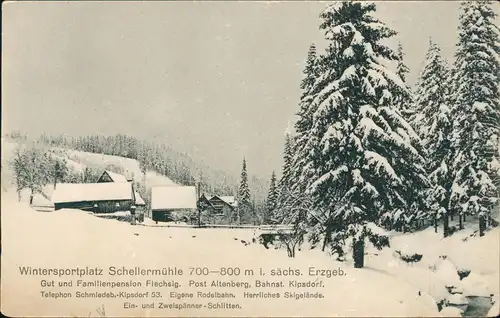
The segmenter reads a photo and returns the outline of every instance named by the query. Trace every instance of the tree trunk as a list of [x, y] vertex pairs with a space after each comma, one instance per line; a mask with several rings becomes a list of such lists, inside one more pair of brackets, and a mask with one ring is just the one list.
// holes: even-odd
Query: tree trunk
[[438, 233], [438, 227], [437, 216], [438, 215], [434, 214], [433, 219], [433, 223], [435, 231], [435, 233]]
[[29, 204], [32, 205], [33, 203], [34, 196], [34, 192], [32, 188], [31, 190], [30, 199]]
[[331, 228], [330, 223], [328, 223], [325, 230], [325, 235], [322, 248], [322, 252], [324, 252], [327, 244], [329, 240], [330, 234], [330, 230]]
[[19, 189], [17, 192], [18, 198], [19, 203], [21, 200], [21, 192]]
[[353, 245], [353, 253], [354, 267], [357, 268], [363, 268], [364, 266], [364, 240], [354, 240]]
[[295, 246], [293, 246], [287, 245], [288, 256], [292, 258], [296, 257], [295, 256]]
[[483, 235], [484, 237], [484, 232], [486, 228], [486, 220], [484, 214], [481, 213], [479, 217], [479, 230], [481, 238]]
[[135, 211], [136, 213], [136, 209], [135, 207], [131, 207], [130, 209], [131, 215], [131, 225], [135, 225], [136, 223], [136, 216]]
[[449, 233], [449, 223], [448, 212], [445, 212], [443, 216], [443, 233], [444, 237], [447, 237]]
[[459, 229], [462, 229], [460, 230], [464, 229], [463, 224], [463, 215], [461, 212], [459, 215]]

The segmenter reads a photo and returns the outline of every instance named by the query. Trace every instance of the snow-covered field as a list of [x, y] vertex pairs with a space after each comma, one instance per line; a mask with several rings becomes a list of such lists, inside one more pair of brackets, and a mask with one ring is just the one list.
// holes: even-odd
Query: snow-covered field
[[[77, 210], [61, 210], [50, 213], [35, 212], [26, 203], [18, 203], [14, 192], [2, 192], [2, 312], [7, 315], [40, 316], [80, 316], [97, 315], [96, 308], [104, 305], [107, 316], [200, 316], [236, 316], [240, 315], [277, 316], [446, 316], [457, 312], [457, 308], [447, 308], [439, 314], [436, 302], [442, 299], [454, 300], [462, 295], [449, 295], [445, 286], [451, 284], [464, 290], [464, 295], [498, 293], [499, 230], [495, 229], [482, 238], [471, 238], [458, 246], [459, 236], [444, 240], [430, 231], [393, 237], [393, 247], [424, 253], [423, 261], [410, 266], [394, 257], [392, 248], [379, 252], [369, 251], [364, 269], [354, 269], [350, 263], [338, 263], [320, 251], [302, 249], [294, 259], [288, 258], [284, 250], [265, 249], [262, 245], [251, 243], [254, 233], [248, 229], [199, 229], [132, 226], [127, 223], [99, 218]], [[242, 310], [205, 311], [150, 309], [124, 309], [124, 299], [97, 299], [81, 298], [59, 299], [41, 298], [40, 290], [61, 292], [61, 288], [41, 287], [41, 279], [51, 278], [38, 276], [20, 276], [19, 266], [58, 268], [123, 266], [127, 267], [158, 268], [173, 266], [184, 269], [184, 276], [160, 278], [168, 281], [175, 279], [183, 285], [177, 292], [187, 291], [188, 280], [242, 280], [251, 282], [264, 277], [224, 277], [214, 273], [207, 277], [189, 276], [189, 267], [207, 267], [214, 270], [223, 267], [238, 267], [242, 269], [253, 269], [257, 275], [260, 267], [269, 274], [265, 277], [272, 281], [285, 278], [285, 285], [289, 279], [316, 280], [317, 277], [307, 277], [310, 266], [321, 269], [342, 269], [346, 275], [320, 279], [326, 284], [323, 288], [309, 289], [310, 293], [320, 291], [326, 298], [309, 300], [272, 299], [242, 299], [243, 290], [230, 288], [215, 290], [234, 292], [237, 298], [234, 302], [242, 305]], [[269, 272], [272, 268], [300, 268], [305, 276], [294, 277], [270, 277]], [[302, 292], [306, 290], [285, 287], [269, 289], [252, 287], [247, 292]], [[97, 278], [112, 281], [129, 279], [144, 281], [150, 277], [133, 276], [129, 277], [103, 276]], [[459, 280], [454, 267], [471, 269], [470, 280]], [[169, 289], [162, 289], [163, 301], [168, 302]], [[449, 255], [446, 260], [439, 259], [439, 255]], [[66, 287], [69, 291], [86, 290]], [[52, 277], [56, 282], [65, 278]], [[155, 291], [144, 287], [142, 291]], [[434, 265], [436, 272], [430, 270]]]

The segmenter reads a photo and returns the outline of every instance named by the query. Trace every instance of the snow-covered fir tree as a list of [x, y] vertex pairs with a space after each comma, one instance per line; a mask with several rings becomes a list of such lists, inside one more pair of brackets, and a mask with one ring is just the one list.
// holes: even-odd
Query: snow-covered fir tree
[[246, 160], [247, 159], [243, 158], [242, 169], [240, 179], [240, 184], [238, 194], [238, 211], [237, 219], [238, 223], [247, 223], [251, 221], [252, 215], [252, 206], [249, 187], [248, 184], [248, 180]]
[[264, 219], [264, 223], [269, 223], [270, 219], [270, 217], [275, 209], [277, 204], [277, 195], [278, 195], [277, 191], [276, 176], [274, 171], [273, 171], [271, 176], [269, 189], [266, 204], [266, 211]]
[[395, 103], [394, 103], [405, 119], [406, 120], [410, 120], [410, 118], [413, 113], [413, 98], [410, 87], [406, 84], [407, 76], [410, 71], [406, 64], [404, 62], [404, 54], [402, 44], [398, 42], [397, 53], [397, 62], [396, 73], [405, 85], [404, 90], [400, 90], [397, 85], [394, 87]]
[[404, 62], [404, 54], [402, 45], [399, 41], [398, 45], [397, 50], [398, 61], [396, 74], [400, 77], [402, 81], [406, 83], [407, 81], [407, 75], [408, 75], [410, 71], [409, 69]]
[[321, 15], [322, 21], [321, 28], [325, 31], [326, 39], [331, 42], [333, 56], [329, 57], [335, 66], [335, 80], [327, 84], [312, 102], [317, 104], [309, 137], [309, 149], [315, 149], [307, 166], [313, 181], [308, 191], [313, 195], [316, 208], [326, 212], [330, 223], [335, 225], [336, 241], [340, 244], [352, 237], [355, 267], [363, 267], [364, 243], [367, 237], [378, 249], [388, 244], [388, 238], [373, 229], [383, 213], [396, 214], [408, 213], [410, 204], [420, 190], [426, 186], [424, 160], [419, 149], [420, 139], [394, 105], [398, 92], [409, 93], [399, 77], [382, 64], [383, 60], [397, 60], [396, 53], [380, 41], [396, 34], [372, 15], [376, 8], [375, 4], [342, 2], [327, 8]]
[[285, 137], [285, 140], [283, 156], [283, 162], [282, 175], [278, 184], [279, 192], [285, 191], [290, 188], [292, 182], [291, 177], [292, 169], [291, 171], [292, 165], [293, 149], [293, 145], [292, 138], [288, 132]]
[[289, 209], [288, 202], [290, 202], [289, 197], [292, 193], [292, 167], [293, 149], [293, 145], [292, 138], [288, 132], [285, 136], [285, 142], [283, 154], [283, 162], [282, 175], [278, 183], [277, 192], [278, 193], [276, 209], [275, 210], [272, 217], [274, 222], [281, 223], [286, 214]]
[[308, 133], [312, 126], [312, 119], [314, 111], [312, 108], [313, 93], [312, 89], [315, 85], [320, 73], [319, 59], [317, 55], [316, 46], [312, 43], [309, 49], [305, 67], [303, 72], [304, 76], [300, 85], [302, 92], [299, 104], [299, 110], [297, 114], [297, 120], [294, 126], [295, 132], [293, 146], [292, 166], [291, 171], [294, 182], [293, 187], [293, 191], [304, 192], [307, 187], [307, 179], [303, 180], [299, 179], [301, 178], [307, 155], [305, 148], [308, 141]]
[[493, 181], [498, 168], [498, 159], [496, 155], [500, 130], [500, 101], [499, 86], [500, 66], [499, 29], [495, 23], [496, 15], [489, 1], [468, 1], [461, 4], [459, 19], [459, 36], [454, 67], [453, 91], [454, 95], [453, 115], [455, 119], [453, 139], [453, 145], [455, 152], [454, 173], [455, 177], [451, 196], [454, 212], [464, 215], [477, 215], [480, 219], [480, 231], [482, 236], [490, 218], [491, 209], [497, 201], [498, 194], [497, 185]]
[[426, 169], [432, 185], [428, 198], [431, 214], [437, 231], [437, 219], [443, 218], [443, 234], [447, 237], [448, 231], [449, 205], [450, 201], [451, 188], [453, 180], [452, 169], [453, 152], [451, 146], [451, 141], [453, 122], [450, 107], [447, 102], [447, 97], [450, 92], [448, 86], [449, 71], [446, 61], [442, 58], [440, 47], [430, 39], [425, 61], [417, 84], [416, 99], [416, 113], [414, 117], [414, 126], [418, 127], [418, 131], [425, 149], [427, 162]]
[[[305, 100], [310, 90], [313, 86], [317, 78], [318, 72], [318, 64], [317, 49], [314, 43], [312, 43], [309, 48], [308, 54], [305, 67], [303, 71], [304, 76], [301, 83], [300, 87], [302, 91], [301, 97], [301, 101]], [[306, 113], [308, 108], [306, 105], [305, 107], [300, 109], [300, 113]], [[300, 126], [300, 123], [297, 124]]]

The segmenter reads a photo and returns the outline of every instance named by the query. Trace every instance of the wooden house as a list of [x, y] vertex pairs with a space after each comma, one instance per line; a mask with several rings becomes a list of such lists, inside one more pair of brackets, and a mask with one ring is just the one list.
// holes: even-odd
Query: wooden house
[[[107, 170], [103, 172], [103, 173], [97, 181], [97, 183], [119, 182], [133, 182], [133, 181], [134, 180], [127, 179], [124, 175], [118, 174]], [[134, 188], [134, 192], [135, 198], [136, 199], [135, 204], [137, 209], [137, 213], [144, 213], [146, 206], [146, 204], [144, 200], [140, 195]]]
[[103, 183], [85, 183], [81, 184], [75, 183], [66, 183], [58, 184], [52, 195], [51, 199], [54, 204], [55, 210], [64, 209], [78, 209], [86, 211], [90, 211], [96, 213], [108, 213], [120, 211], [129, 211], [131, 207], [135, 202], [135, 194], [131, 182], [107, 182]]
[[153, 187], [151, 190], [151, 212], [152, 220], [158, 222], [158, 221], [167, 222], [172, 221], [193, 222], [197, 214], [196, 188], [193, 186], [164, 186], [162, 187]]
[[204, 193], [199, 198], [197, 204], [197, 206], [198, 210], [209, 211], [213, 212], [214, 210], [215, 212], [215, 208]]
[[236, 210], [237, 208], [237, 202], [233, 196], [220, 196], [217, 195], [209, 197], [208, 201], [212, 207], [205, 213], [204, 212], [205, 217], [204, 218], [208, 224], [224, 224], [222, 225], [234, 224], [238, 222]]

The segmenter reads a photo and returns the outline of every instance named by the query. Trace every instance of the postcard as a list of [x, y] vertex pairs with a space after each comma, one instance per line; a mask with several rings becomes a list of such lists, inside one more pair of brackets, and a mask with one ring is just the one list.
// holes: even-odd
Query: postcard
[[50, 1], [6, 1], [2, 3], [1, 288], [0, 312], [7, 317], [492, 317], [500, 315], [500, 59], [499, 2], [488, 1]]

